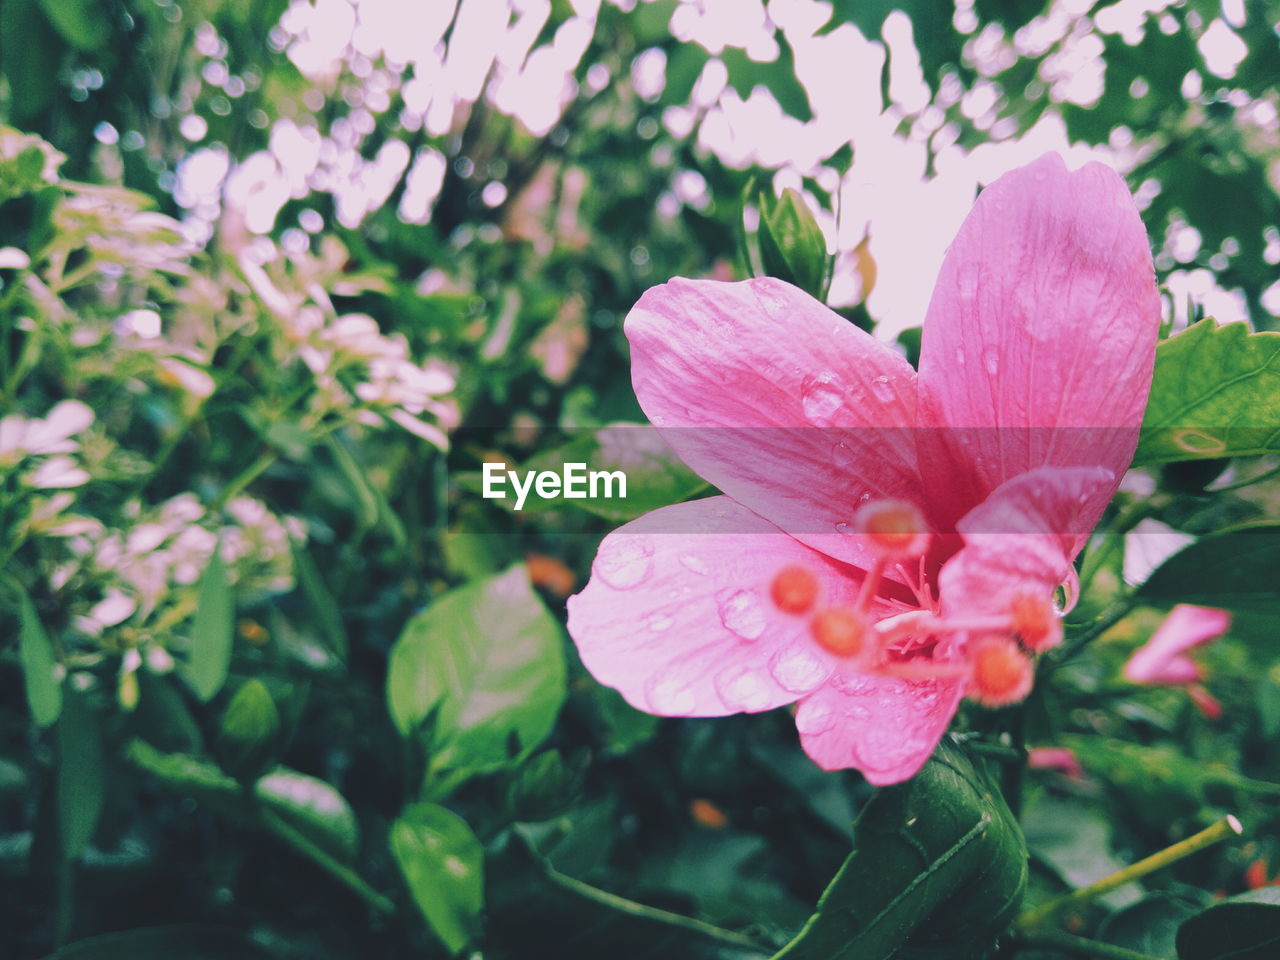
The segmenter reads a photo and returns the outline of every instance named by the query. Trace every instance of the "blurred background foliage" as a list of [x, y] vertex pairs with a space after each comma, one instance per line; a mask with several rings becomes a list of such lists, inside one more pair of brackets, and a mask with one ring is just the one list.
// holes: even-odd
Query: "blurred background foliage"
[[[261, 956], [718, 957], [769, 957], [799, 930], [853, 843], [852, 819], [872, 793], [855, 774], [823, 774], [800, 753], [784, 712], [712, 722], [655, 720], [587, 677], [563, 634], [564, 599], [585, 581], [599, 536], [618, 521], [701, 492], [702, 482], [659, 452], [616, 451], [604, 426], [643, 420], [631, 390], [621, 319], [643, 290], [670, 277], [784, 273], [914, 357], [930, 277], [976, 186], [1049, 147], [1102, 155], [1128, 177], [1152, 237], [1170, 332], [1208, 315], [1277, 326], [1280, 4], [1258, 0], [861, 2], [386, 0], [2, 0], [0, 13], [0, 491], [0, 952], [17, 957]], [[1079, 631], [1119, 605], [1127, 612], [1081, 656], [1046, 671], [1026, 712], [1029, 743], [1073, 751], [1004, 783], [1030, 848], [1029, 904], [1082, 885], [1233, 812], [1245, 820], [1249, 839], [1175, 865], [1069, 918], [1071, 929], [1160, 956], [1206, 957], [1172, 935], [1213, 896], [1268, 886], [1280, 869], [1275, 534], [1220, 544], [1221, 528], [1276, 520], [1275, 449], [1214, 442], [1197, 450], [1150, 445], [1085, 559]], [[631, 456], [631, 501], [515, 513], [477, 497], [473, 476], [484, 460], [560, 460], [563, 444], [589, 462]], [[1209, 688], [1222, 715], [1178, 689], [1141, 690], [1119, 680], [1119, 665], [1170, 604], [1193, 599], [1234, 609], [1233, 637], [1208, 649]], [[1265, 426], [1279, 387], [1257, 376], [1234, 405]], [[953, 927], [975, 957], [991, 949], [995, 912]], [[926, 911], [907, 950], [924, 956], [956, 921]], [[1008, 717], [974, 714], [959, 727], [995, 747]], [[1250, 563], [1206, 583], [1199, 571], [1244, 552]], [[1252, 334], [1253, 370], [1266, 370], [1276, 344]], [[1169, 392], [1194, 365], [1168, 353]], [[1226, 378], [1242, 353], [1228, 351], [1205, 376]], [[885, 939], [859, 956], [892, 956], [902, 945]], [[1182, 563], [1146, 579], [1179, 549]]]

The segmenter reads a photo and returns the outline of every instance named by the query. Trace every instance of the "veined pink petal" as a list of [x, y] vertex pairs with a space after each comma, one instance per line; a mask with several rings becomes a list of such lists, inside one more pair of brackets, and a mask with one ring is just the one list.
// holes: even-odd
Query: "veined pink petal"
[[862, 566], [871, 561], [859, 544], [843, 535], [863, 498], [895, 498], [922, 502], [915, 453], [915, 373], [905, 359], [795, 287], [770, 278], [733, 283], [677, 279], [647, 291], [628, 316], [625, 327], [632, 349], [632, 380], [642, 408], [680, 457], [711, 484], [800, 540], [837, 558]]
[[1113, 482], [1080, 507], [1080, 515], [1096, 521], [1132, 457], [1149, 390], [1160, 309], [1147, 236], [1125, 183], [1113, 171], [1095, 162], [1069, 173], [1058, 155], [1050, 154], [1005, 175], [982, 192], [944, 260], [924, 326], [920, 370], [921, 461], [949, 482], [925, 487], [943, 492], [934, 513], [952, 522], [1007, 480], [1039, 466], [1100, 466], [1113, 472]]
[[1123, 676], [1131, 682], [1145, 684], [1179, 685], [1192, 683], [1200, 679], [1201, 673], [1199, 666], [1186, 655], [1187, 651], [1223, 635], [1230, 628], [1231, 614], [1226, 610], [1181, 604], [1174, 607], [1148, 641], [1134, 653], [1124, 667]]
[[856, 766], [871, 784], [886, 785], [906, 780], [920, 770], [946, 730], [963, 693], [965, 684], [957, 680], [911, 680], [835, 673], [825, 685], [800, 701], [795, 718], [804, 751], [820, 766], [830, 771]]
[[568, 600], [568, 628], [585, 666], [599, 682], [617, 689], [633, 706], [651, 713], [672, 716], [715, 716], [764, 710], [790, 703], [823, 684], [835, 663], [809, 635], [811, 612], [785, 613], [772, 600], [771, 587], [779, 572], [796, 566], [812, 572], [818, 588], [813, 607], [853, 603], [862, 573], [809, 548], [727, 497], [713, 497], [658, 509], [614, 531], [602, 541], [587, 588]]
[[1077, 513], [1082, 505], [1096, 501], [1102, 491], [1111, 490], [1112, 472], [1100, 467], [1055, 468], [1045, 467], [1026, 472], [1004, 483], [960, 520], [958, 527], [966, 545], [945, 564], [940, 574], [942, 609], [947, 617], [1006, 611], [1011, 600], [1020, 594], [1045, 596], [1070, 577], [1076, 545], [1082, 534]]

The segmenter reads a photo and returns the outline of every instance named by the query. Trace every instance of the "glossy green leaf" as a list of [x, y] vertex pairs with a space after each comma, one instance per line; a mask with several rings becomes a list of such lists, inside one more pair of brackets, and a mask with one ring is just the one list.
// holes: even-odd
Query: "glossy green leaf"
[[823, 895], [817, 911], [797, 937], [777, 954], [775, 960], [891, 960], [904, 945], [924, 948], [945, 946], [952, 956], [961, 956], [987, 945], [1008, 925], [1019, 905], [1027, 880], [1027, 854], [1021, 831], [995, 786], [959, 749], [944, 743], [916, 777], [898, 786], [882, 789], [863, 811], [855, 826], [855, 848]]
[[242, 933], [225, 928], [202, 925], [181, 925], [145, 928], [111, 933], [71, 943], [48, 956], [45, 960], [190, 960], [268, 960], [272, 956]]
[[326, 781], [286, 768], [280, 768], [258, 780], [253, 787], [256, 796], [284, 820], [331, 855], [346, 862], [354, 861], [359, 847], [359, 828], [354, 812], [342, 793]]
[[1245, 323], [1218, 324], [1206, 319], [1158, 345], [1154, 377], [1134, 464], [1253, 455], [1280, 451], [1280, 333], [1251, 333]]
[[[338, 790], [326, 782], [287, 768], [279, 768], [254, 784], [254, 796], [270, 811], [330, 856], [349, 861], [354, 858], [359, 842], [359, 829], [350, 805]], [[208, 760], [182, 753], [165, 753], [140, 740], [133, 740], [124, 753], [132, 764], [154, 776], [175, 792], [209, 804], [223, 814], [241, 819], [252, 816], [242, 786]]]
[[62, 676], [55, 652], [34, 604], [23, 589], [18, 595], [20, 628], [19, 639], [19, 652], [22, 663], [26, 697], [36, 724], [46, 728], [57, 720], [62, 709]]
[[1174, 957], [1176, 949], [1175, 940], [1180, 924], [1203, 909], [1206, 896], [1196, 900], [1162, 891], [1150, 895], [1108, 916], [1099, 927], [1097, 934], [1099, 940], [1155, 957]]
[[475, 936], [484, 899], [484, 849], [465, 820], [446, 808], [432, 804], [417, 804], [407, 808], [391, 827], [390, 846], [416, 903], [434, 932], [452, 953], [460, 951]]
[[101, 814], [105, 787], [103, 743], [99, 717], [87, 702], [86, 694], [68, 692], [56, 729], [57, 763], [57, 807], [62, 853], [69, 860], [78, 857], [91, 839]]
[[262, 774], [272, 760], [278, 743], [281, 725], [279, 712], [270, 693], [260, 680], [253, 678], [244, 683], [236, 692], [223, 713], [220, 729], [214, 744], [214, 753], [223, 769], [241, 781], [252, 782]]
[[191, 629], [191, 656], [189, 674], [193, 688], [201, 700], [208, 701], [223, 687], [228, 674], [232, 650], [234, 630], [234, 608], [233, 597], [219, 549], [215, 550], [199, 582], [198, 603]]
[[1218, 903], [1183, 923], [1179, 929], [1176, 940], [1179, 960], [1272, 960], [1280, 954], [1280, 889], [1272, 887], [1250, 892]]
[[532, 589], [526, 569], [521, 565], [445, 593], [408, 623], [392, 651], [388, 673], [388, 702], [393, 719], [402, 733], [410, 736], [431, 716], [432, 768], [461, 767], [475, 771], [500, 766], [530, 752], [549, 734], [565, 696], [566, 671], [561, 628]]
[[51, 23], [66, 42], [80, 51], [92, 51], [98, 49], [110, 38], [110, 27], [106, 12], [107, 7], [98, 0], [40, 0], [41, 7]]
[[1137, 596], [1145, 602], [1155, 605], [1186, 603], [1273, 614], [1280, 606], [1280, 580], [1273, 573], [1280, 568], [1280, 524], [1260, 524], [1222, 531], [1204, 536], [1175, 554], [1158, 567], [1137, 591]]

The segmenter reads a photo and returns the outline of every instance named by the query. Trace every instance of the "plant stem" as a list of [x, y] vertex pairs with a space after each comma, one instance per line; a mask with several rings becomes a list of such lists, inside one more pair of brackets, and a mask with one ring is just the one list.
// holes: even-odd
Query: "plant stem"
[[394, 913], [395, 905], [391, 900], [373, 888], [357, 874], [323, 850], [272, 812], [264, 809], [259, 812], [263, 823], [277, 836], [323, 869], [358, 895], [373, 908], [384, 915]]
[[1017, 938], [1016, 949], [1044, 949], [1081, 957], [1092, 958], [1099, 960], [1167, 960], [1147, 954], [1095, 940], [1059, 932], [1046, 932]]
[[1085, 632], [1067, 640], [1045, 657], [1050, 665], [1056, 665], [1068, 659], [1102, 634], [1114, 626], [1130, 613], [1136, 604], [1136, 600], [1131, 594], [1117, 600], [1094, 621]]
[[1019, 916], [1015, 922], [1015, 927], [1022, 930], [1030, 930], [1044, 923], [1065, 908], [1086, 903], [1232, 836], [1239, 836], [1244, 830], [1235, 816], [1228, 815], [1213, 825], [1189, 837], [1085, 887], [1050, 901]]

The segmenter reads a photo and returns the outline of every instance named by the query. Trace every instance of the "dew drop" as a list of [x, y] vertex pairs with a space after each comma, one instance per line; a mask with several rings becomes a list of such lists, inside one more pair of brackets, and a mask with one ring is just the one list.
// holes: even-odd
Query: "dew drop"
[[1194, 453], [1216, 453], [1225, 451], [1226, 443], [1221, 439], [1212, 435], [1192, 430], [1183, 430], [1176, 435], [1175, 442], [1184, 450]]
[[605, 540], [595, 561], [594, 569], [606, 583], [617, 589], [628, 589], [643, 583], [651, 574], [653, 563], [653, 543], [649, 537], [636, 534], [613, 535]]
[[872, 379], [872, 391], [878, 399], [884, 402], [891, 402], [895, 397], [895, 393], [889, 376], [880, 375]]
[[735, 591], [723, 591], [718, 598], [718, 613], [723, 626], [743, 640], [756, 640], [764, 633], [767, 622], [765, 610], [757, 597], [746, 589]]
[[647, 688], [647, 695], [650, 708], [656, 714], [670, 716], [686, 715], [695, 708], [696, 698], [692, 690], [677, 679], [659, 675], [652, 680]]
[[769, 691], [762, 679], [750, 668], [727, 669], [715, 677], [715, 684], [718, 692], [725, 705], [731, 709], [751, 712], [765, 709], [769, 703]]
[[674, 618], [665, 614], [651, 614], [645, 619], [645, 623], [649, 630], [655, 632], [663, 632], [669, 629], [674, 623]]
[[680, 558], [681, 565], [692, 572], [702, 576], [709, 576], [709, 568], [706, 562], [700, 557], [693, 555], [685, 555]]
[[832, 446], [831, 457], [833, 464], [837, 469], [844, 470], [852, 467], [855, 458], [853, 450], [846, 441], [842, 440]]
[[837, 533], [848, 536], [853, 534], [854, 532], [852, 525], [846, 521], [839, 521], [834, 524], [834, 527]]
[[995, 376], [999, 369], [999, 362], [997, 354], [994, 350], [989, 350], [984, 353], [984, 366], [988, 374]]
[[811, 736], [820, 734], [828, 730], [834, 725], [835, 719], [834, 713], [830, 707], [819, 701], [810, 699], [801, 702], [796, 710], [795, 723], [798, 731], [803, 735]]
[[811, 649], [806, 643], [797, 642], [781, 650], [773, 659], [769, 667], [771, 674], [780, 686], [792, 693], [806, 693], [818, 687], [830, 673], [830, 669]]
[[806, 418], [817, 425], [822, 426], [828, 425], [830, 420], [843, 404], [843, 390], [836, 381], [835, 373], [824, 372], [815, 376], [806, 378], [802, 384], [801, 391], [802, 410]]
[[966, 362], [966, 356], [963, 348], [958, 347], [955, 352], [954, 356], [956, 365], [963, 367]]

